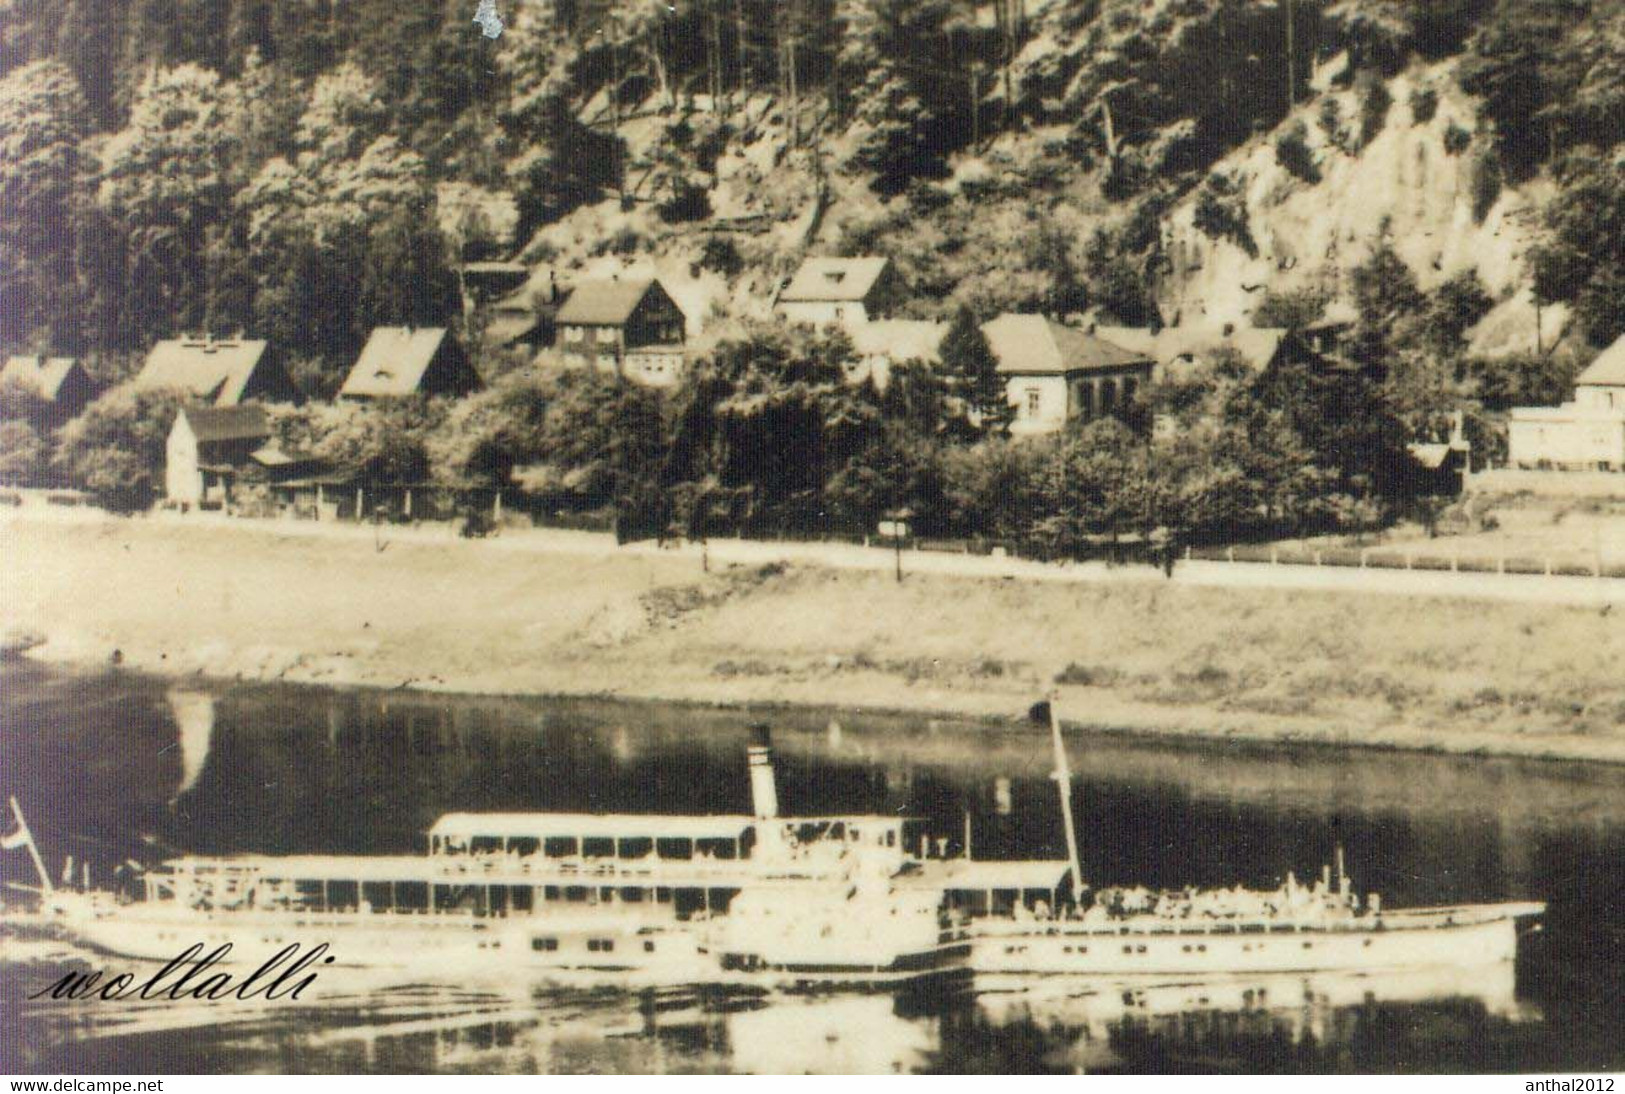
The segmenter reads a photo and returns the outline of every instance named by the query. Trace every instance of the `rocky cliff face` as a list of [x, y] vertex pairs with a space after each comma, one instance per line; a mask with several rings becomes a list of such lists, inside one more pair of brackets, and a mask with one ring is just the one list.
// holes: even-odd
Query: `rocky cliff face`
[[[1254, 251], [1232, 239], [1215, 239], [1196, 226], [1199, 192], [1184, 199], [1165, 223], [1165, 246], [1171, 262], [1160, 294], [1164, 312], [1185, 321], [1248, 323], [1265, 289], [1321, 288], [1334, 298], [1346, 296], [1348, 271], [1367, 259], [1375, 245], [1386, 240], [1415, 272], [1424, 291], [1465, 270], [1476, 270], [1498, 305], [1474, 333], [1474, 348], [1482, 352], [1534, 349], [1537, 333], [1524, 256], [1541, 235], [1540, 208], [1546, 189], [1539, 180], [1520, 187], [1500, 186], [1484, 134], [1479, 132], [1474, 100], [1456, 86], [1453, 61], [1409, 69], [1384, 85], [1392, 104], [1380, 129], [1362, 146], [1359, 132], [1362, 101], [1370, 86], [1338, 91], [1323, 77], [1313, 96], [1275, 131], [1260, 136], [1221, 161], [1213, 173], [1236, 181]], [[1300, 178], [1282, 164], [1278, 145], [1286, 133], [1301, 134], [1312, 164], [1311, 179]], [[1540, 339], [1548, 346], [1567, 321], [1562, 308], [1542, 314]]]

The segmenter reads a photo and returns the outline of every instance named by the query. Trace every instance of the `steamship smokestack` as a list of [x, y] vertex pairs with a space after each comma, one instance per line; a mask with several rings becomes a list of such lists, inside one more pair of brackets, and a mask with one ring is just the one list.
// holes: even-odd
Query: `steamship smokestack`
[[779, 816], [779, 810], [769, 731], [767, 724], [755, 724], [750, 727], [753, 739], [747, 750], [751, 792], [754, 815], [759, 818], [773, 818]]

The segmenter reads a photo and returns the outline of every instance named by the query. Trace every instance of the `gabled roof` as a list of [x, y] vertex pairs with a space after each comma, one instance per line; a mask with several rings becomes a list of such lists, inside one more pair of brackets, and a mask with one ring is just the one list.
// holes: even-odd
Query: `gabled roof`
[[895, 362], [917, 359], [935, 361], [939, 359], [940, 344], [948, 328], [946, 323], [916, 320], [876, 320], [863, 325], [853, 330], [850, 335], [855, 350], [862, 357], [884, 356]]
[[378, 397], [409, 396], [418, 391], [428, 368], [449, 333], [447, 328], [378, 327], [374, 329], [339, 392], [343, 396]]
[[1164, 367], [1187, 361], [1192, 362], [1219, 348], [1231, 348], [1255, 371], [1261, 371], [1273, 361], [1288, 333], [1285, 329], [1243, 327], [1227, 332], [1221, 327], [1169, 327], [1156, 332], [1143, 328], [1096, 327], [1096, 334], [1109, 342], [1143, 354]]
[[1625, 386], [1625, 335], [1623, 335], [1600, 354], [1576, 379], [1577, 386]]
[[1007, 313], [981, 326], [1002, 373], [1029, 374], [1058, 374], [1149, 363], [1150, 355], [1131, 350], [1042, 316]]
[[172, 339], [159, 342], [152, 349], [135, 381], [142, 388], [175, 387], [219, 406], [234, 406], [240, 401], [267, 348], [265, 340], [242, 340]]
[[659, 284], [653, 279], [631, 280], [598, 280], [579, 283], [559, 310], [556, 322], [566, 325], [619, 326], [626, 322], [650, 290]]
[[866, 298], [890, 264], [885, 257], [810, 257], [805, 259], [790, 283], [780, 294], [779, 302], [813, 302], [860, 301]]
[[42, 355], [22, 355], [11, 357], [0, 371], [0, 383], [15, 383], [34, 392], [47, 401], [55, 401], [65, 380], [79, 367], [77, 359], [68, 357], [46, 357]]
[[199, 444], [246, 440], [264, 440], [271, 435], [269, 419], [262, 407], [251, 405], [227, 407], [186, 407], [181, 411]]

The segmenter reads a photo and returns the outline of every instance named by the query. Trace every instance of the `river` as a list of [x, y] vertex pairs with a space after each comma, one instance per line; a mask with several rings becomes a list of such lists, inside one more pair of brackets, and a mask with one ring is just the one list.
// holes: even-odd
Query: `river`
[[[1625, 768], [1323, 748], [1131, 740], [1078, 735], [1070, 738], [1083, 869], [1092, 885], [1276, 885], [1288, 870], [1313, 878], [1342, 846], [1358, 888], [1381, 893], [1386, 906], [1504, 900], [1549, 901], [1543, 930], [1525, 938], [1515, 969], [1190, 984], [1044, 981], [976, 985], [952, 993], [787, 995], [678, 989], [656, 993], [512, 982], [386, 983], [367, 973], [326, 970], [321, 999], [294, 1005], [26, 1001], [65, 970], [108, 961], [0, 920], [0, 1070], [31, 1072], [381, 1071], [702, 1072], [1074, 1071], [1549, 1072], [1624, 1068], [1625, 911]], [[0, 669], [0, 793], [17, 796], [55, 873], [73, 855], [75, 876], [109, 877], [127, 861], [152, 862], [169, 852], [415, 853], [436, 816], [451, 810], [742, 812], [750, 807], [743, 749], [750, 721], [773, 723], [783, 808], [792, 813], [899, 811], [928, 818], [956, 849], [968, 832], [977, 858], [1065, 854], [1046, 735], [1023, 726], [802, 710], [755, 712], [593, 701], [465, 697], [200, 681], [184, 684], [124, 673], [77, 674], [12, 663]], [[26, 854], [5, 852], [0, 869], [8, 883], [32, 881]]]

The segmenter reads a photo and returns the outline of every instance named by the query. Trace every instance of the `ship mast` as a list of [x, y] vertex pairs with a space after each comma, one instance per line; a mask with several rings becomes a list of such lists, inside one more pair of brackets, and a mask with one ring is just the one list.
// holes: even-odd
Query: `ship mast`
[[1074, 905], [1078, 900], [1081, 883], [1081, 865], [1072, 806], [1072, 782], [1067, 756], [1062, 738], [1055, 697], [1053, 693], [1047, 704], [1054, 751], [1055, 769], [1052, 776], [1056, 781], [1059, 795], [1070, 865], [1071, 893]]

